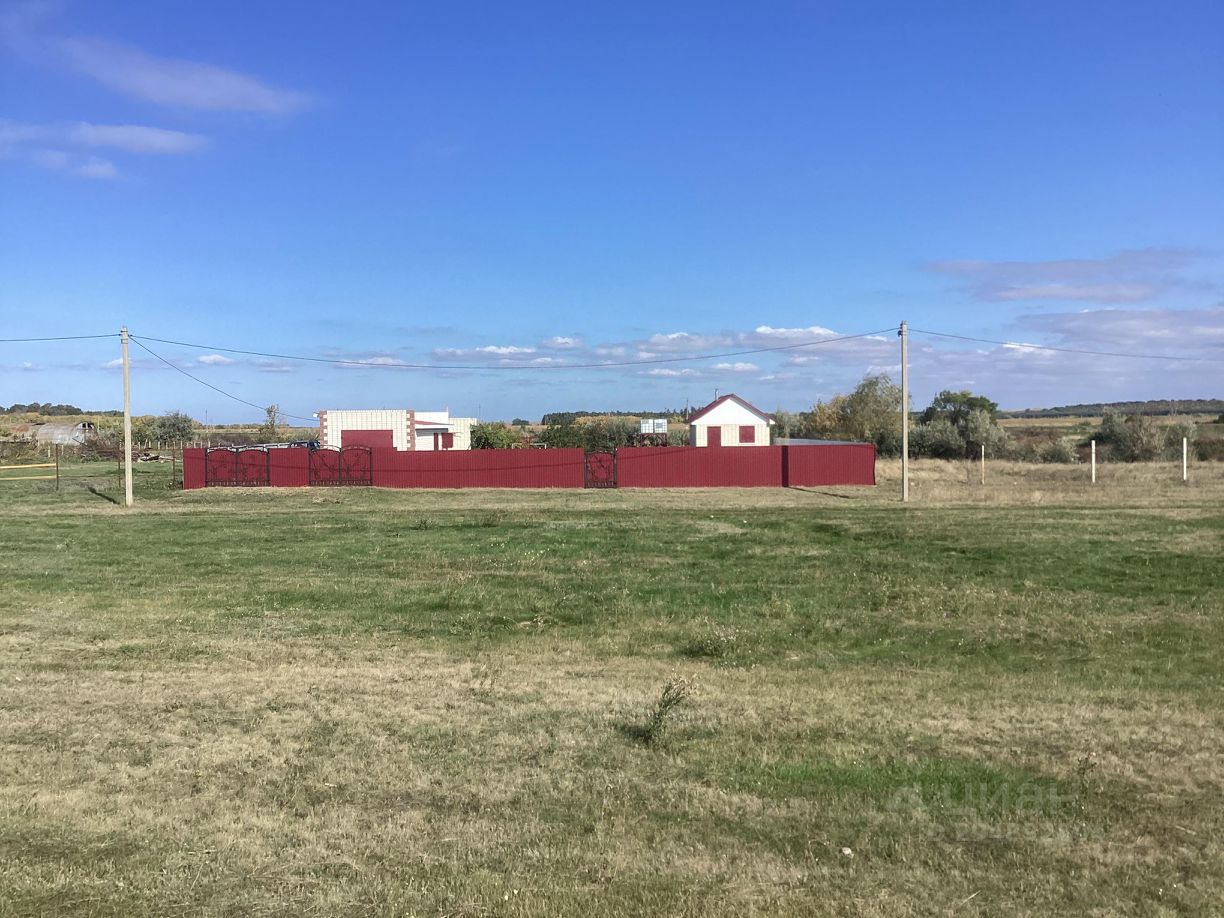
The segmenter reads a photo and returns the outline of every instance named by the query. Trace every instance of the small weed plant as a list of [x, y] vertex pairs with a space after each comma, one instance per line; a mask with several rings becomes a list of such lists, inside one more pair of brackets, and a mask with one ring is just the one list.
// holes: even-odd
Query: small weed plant
[[667, 681], [646, 722], [641, 731], [641, 739], [646, 745], [657, 746], [662, 743], [676, 710], [690, 701], [696, 693], [696, 686], [684, 677], [673, 677]]

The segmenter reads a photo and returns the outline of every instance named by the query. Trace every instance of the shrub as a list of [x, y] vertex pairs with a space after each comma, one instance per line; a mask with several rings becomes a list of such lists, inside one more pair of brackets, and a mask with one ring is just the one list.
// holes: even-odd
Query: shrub
[[1073, 463], [1078, 461], [1078, 455], [1076, 451], [1074, 438], [1064, 437], [1043, 445], [1038, 452], [1038, 459], [1044, 463]]
[[473, 426], [471, 432], [471, 449], [488, 449], [511, 448], [517, 446], [521, 441], [521, 435], [501, 423], [481, 423]]
[[936, 417], [932, 421], [916, 424], [910, 436], [911, 456], [948, 459], [964, 458], [966, 452], [965, 443], [960, 433], [949, 419], [943, 417]]

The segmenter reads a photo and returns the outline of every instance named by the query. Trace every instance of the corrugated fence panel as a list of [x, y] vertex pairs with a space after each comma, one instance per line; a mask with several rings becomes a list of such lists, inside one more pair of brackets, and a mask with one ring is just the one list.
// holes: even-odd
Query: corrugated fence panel
[[875, 485], [875, 447], [871, 444], [846, 443], [840, 444], [780, 447], [783, 451], [783, 483], [787, 486], [867, 485]]
[[[618, 486], [633, 488], [670, 487], [752, 487], [862, 485], [875, 485], [875, 448], [869, 444], [835, 444], [827, 445], [726, 448], [678, 447], [627, 447], [617, 451]], [[372, 449], [373, 485], [380, 487], [409, 488], [581, 488], [584, 484], [584, 451], [577, 449], [533, 450], [493, 450], [408, 452], [376, 447]], [[269, 450], [269, 479], [272, 486], [295, 487], [309, 484], [310, 451], [301, 447]], [[187, 449], [183, 453], [184, 489], [205, 487], [204, 449]], [[219, 453], [216, 460], [236, 464], [233, 454]], [[247, 462], [257, 462], [260, 451], [253, 451]]]
[[781, 446], [735, 448], [701, 447], [647, 447], [625, 448], [617, 450], [618, 482], [620, 487], [774, 487], [782, 485]]
[[183, 490], [198, 489], [205, 487], [204, 470], [204, 448], [186, 448], [182, 450], [183, 474]]
[[310, 450], [302, 447], [269, 449], [270, 482], [273, 487], [300, 487], [309, 485], [309, 466]]
[[403, 452], [374, 448], [374, 486], [410, 488], [453, 488], [476, 487], [505, 488], [583, 488], [584, 453], [578, 449], [532, 450], [494, 450]]

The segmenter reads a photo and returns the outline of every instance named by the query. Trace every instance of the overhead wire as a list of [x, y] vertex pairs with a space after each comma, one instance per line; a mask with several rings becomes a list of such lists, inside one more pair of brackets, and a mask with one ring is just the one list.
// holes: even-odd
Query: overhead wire
[[16, 338], [0, 338], [0, 343], [19, 343], [42, 342], [97, 339], [112, 338], [120, 337], [119, 333], [108, 333], [110, 334], [90, 335], [74, 335]]
[[[129, 335], [138, 347], [140, 347], [149, 354], [176, 371], [202, 385], [224, 396], [242, 404], [264, 411], [268, 406], [259, 405], [237, 396], [194, 375], [153, 351], [140, 341]], [[285, 417], [314, 423], [317, 419], [313, 417], [308, 417], [291, 414], [287, 412], [280, 412]]]

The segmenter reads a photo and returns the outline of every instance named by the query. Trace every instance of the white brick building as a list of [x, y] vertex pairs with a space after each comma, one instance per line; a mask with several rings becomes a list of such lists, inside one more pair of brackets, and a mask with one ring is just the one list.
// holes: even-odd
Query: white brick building
[[451, 417], [448, 411], [418, 411], [410, 409], [330, 409], [318, 412], [320, 427], [320, 441], [324, 446], [335, 447], [359, 445], [394, 448], [403, 451], [466, 450], [471, 448], [471, 428], [476, 422], [475, 418]]

